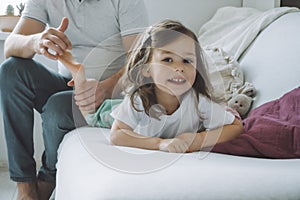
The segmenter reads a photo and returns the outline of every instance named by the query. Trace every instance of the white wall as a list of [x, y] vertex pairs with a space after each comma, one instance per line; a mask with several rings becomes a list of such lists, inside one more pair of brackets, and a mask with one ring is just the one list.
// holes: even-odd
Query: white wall
[[[150, 23], [153, 23], [164, 19], [169, 18], [181, 21], [183, 23], [197, 34], [200, 26], [210, 19], [218, 8], [226, 6], [242, 7], [242, 0], [177, 0], [144, 0], [147, 8], [148, 12]], [[36, 120], [35, 121], [35, 137], [36, 157], [39, 158], [43, 149], [42, 134], [39, 115], [35, 113]], [[0, 165], [7, 162], [6, 147], [4, 138], [4, 134], [2, 121], [1, 110], [0, 112]], [[0, 62], [4, 61], [3, 60], [3, 41], [0, 36]], [[54, 64], [48, 60], [50, 59], [44, 59], [39, 57], [38, 59], [53, 65]]]
[[24, 3], [28, 0], [1, 0], [0, 9], [0, 15], [2, 15], [6, 14], [6, 8], [8, 4], [10, 4], [14, 6], [14, 12], [16, 16], [18, 14], [18, 10], [16, 6], [17, 4], [18, 6], [21, 2]]
[[243, 7], [249, 7], [256, 8], [260, 10], [266, 10], [276, 7], [280, 7], [280, 0], [260, 0], [262, 1], [256, 0], [243, 0]]
[[200, 27], [202, 25], [212, 17], [215, 12], [218, 8], [226, 6], [230, 6], [241, 7], [242, 5], [242, 0], [183, 0], [144, 0], [148, 11], [149, 18], [150, 24], [164, 19], [170, 18], [171, 19], [178, 20], [192, 30], [197, 34]]

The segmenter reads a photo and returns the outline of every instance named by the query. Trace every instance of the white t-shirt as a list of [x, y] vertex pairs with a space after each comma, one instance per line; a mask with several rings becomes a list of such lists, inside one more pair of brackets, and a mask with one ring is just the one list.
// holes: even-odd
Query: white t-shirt
[[[140, 32], [148, 25], [147, 13], [145, 8], [144, 1], [138, 0], [81, 0], [81, 2], [78, 0], [27, 0], [25, 8], [22, 14], [23, 17], [30, 18], [37, 20], [52, 27], [58, 27], [63, 17], [69, 17], [69, 26], [65, 33], [70, 40], [73, 46], [72, 52], [76, 60], [84, 64], [86, 69], [86, 73], [87, 77], [102, 80], [117, 72], [124, 63], [125, 58], [125, 54], [122, 43], [122, 36]], [[70, 74], [66, 68], [61, 64], [59, 64], [59, 72], [66, 77], [70, 78]], [[108, 70], [104, 70], [109, 66]]]
[[[113, 118], [123, 122], [132, 128], [135, 132], [149, 137], [172, 138], [186, 132], [196, 132], [201, 129], [214, 129], [224, 125], [231, 124], [234, 120], [235, 116], [231, 113], [227, 111], [225, 106], [216, 103], [201, 95], [199, 97], [199, 104], [195, 106], [195, 98], [193, 92], [191, 91], [184, 96], [179, 108], [171, 115], [164, 115], [160, 116], [160, 120], [158, 120], [149, 116], [144, 112], [138, 112], [131, 106], [130, 99], [127, 95], [121, 104], [114, 109], [111, 114]], [[135, 100], [136, 106], [139, 110], [144, 110], [141, 99], [138, 96]], [[201, 118], [197, 112], [198, 108]]]

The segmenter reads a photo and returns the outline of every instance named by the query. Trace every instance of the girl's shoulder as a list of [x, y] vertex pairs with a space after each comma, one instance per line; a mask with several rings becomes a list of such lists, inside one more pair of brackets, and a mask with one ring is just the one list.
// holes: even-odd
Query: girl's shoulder
[[124, 97], [123, 103], [127, 105], [126, 106], [130, 105], [128, 106], [133, 107], [132, 103], [133, 105], [134, 103], [134, 107], [140, 110], [144, 110], [142, 100], [140, 96], [138, 95], [130, 96], [132, 95], [126, 94]]
[[202, 110], [207, 110], [208, 108], [208, 110], [218, 107], [224, 107], [225, 105], [225, 104], [217, 102], [210, 98], [204, 95], [200, 94], [199, 95], [198, 108]]

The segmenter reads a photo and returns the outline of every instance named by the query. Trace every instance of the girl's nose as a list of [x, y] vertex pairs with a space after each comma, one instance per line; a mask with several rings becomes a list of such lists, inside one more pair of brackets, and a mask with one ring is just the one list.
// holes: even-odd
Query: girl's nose
[[183, 72], [184, 71], [182, 66], [177, 66], [175, 69], [176, 72]]

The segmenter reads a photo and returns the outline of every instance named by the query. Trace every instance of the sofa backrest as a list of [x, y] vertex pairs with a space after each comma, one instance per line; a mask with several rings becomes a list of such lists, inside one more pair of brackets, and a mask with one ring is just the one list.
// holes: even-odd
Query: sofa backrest
[[262, 31], [251, 45], [246, 51], [240, 60], [241, 66], [244, 72], [245, 80], [253, 83], [257, 90], [257, 95], [254, 101], [253, 108], [263, 104], [264, 103], [278, 98], [288, 91], [300, 86], [300, 58], [299, 54], [300, 50], [300, 37], [299, 39], [300, 31], [300, 12], [293, 13], [289, 13], [282, 16], [275, 21]]

